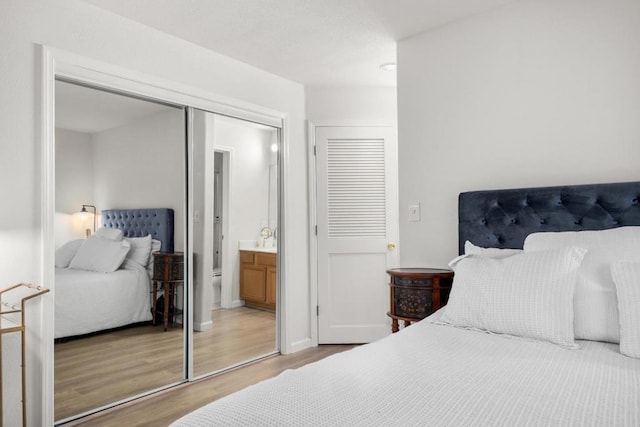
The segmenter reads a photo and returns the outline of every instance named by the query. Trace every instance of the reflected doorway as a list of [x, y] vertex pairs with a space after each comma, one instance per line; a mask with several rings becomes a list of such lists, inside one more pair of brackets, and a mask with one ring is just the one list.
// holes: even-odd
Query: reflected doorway
[[277, 322], [278, 190], [279, 129], [200, 110], [194, 110], [193, 121], [194, 180], [193, 184], [194, 216], [199, 222], [194, 221], [194, 297], [195, 301], [193, 346], [194, 352], [194, 376], [199, 377], [245, 363], [277, 352]]

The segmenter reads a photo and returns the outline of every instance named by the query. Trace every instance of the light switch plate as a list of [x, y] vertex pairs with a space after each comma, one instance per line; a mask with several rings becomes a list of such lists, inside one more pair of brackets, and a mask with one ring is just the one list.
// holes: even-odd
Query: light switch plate
[[408, 206], [408, 221], [413, 222], [419, 222], [420, 220], [420, 205], [418, 204], [412, 204]]

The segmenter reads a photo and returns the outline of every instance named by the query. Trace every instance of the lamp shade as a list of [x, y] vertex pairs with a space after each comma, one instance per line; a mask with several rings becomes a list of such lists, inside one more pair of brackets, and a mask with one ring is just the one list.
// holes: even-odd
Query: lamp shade
[[91, 205], [83, 204], [81, 209], [80, 211], [76, 213], [81, 219], [83, 222], [87, 220], [90, 216], [93, 216], [93, 232], [97, 231], [96, 230], [96, 215], [97, 211], [95, 206]]

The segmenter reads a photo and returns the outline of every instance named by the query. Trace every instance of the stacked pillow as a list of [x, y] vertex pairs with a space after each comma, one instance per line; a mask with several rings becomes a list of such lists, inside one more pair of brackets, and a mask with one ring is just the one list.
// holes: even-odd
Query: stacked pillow
[[524, 242], [524, 250], [481, 248], [466, 241], [464, 255], [453, 260], [450, 265], [456, 273], [448, 305], [443, 310], [440, 322], [461, 326], [543, 340], [572, 347], [575, 339], [620, 343], [620, 352], [633, 357], [640, 357], [640, 251], [640, 227], [623, 227], [607, 230], [570, 232], [533, 233]]
[[470, 254], [451, 266], [455, 269], [454, 282], [448, 302], [439, 321], [450, 325], [546, 341], [569, 347], [575, 347], [573, 328], [573, 309], [572, 300], [577, 272], [586, 251], [580, 248], [563, 248], [559, 250], [527, 253], [521, 252], [493, 252]]
[[616, 288], [611, 271], [612, 264], [618, 260], [629, 260], [640, 261], [640, 227], [622, 227], [607, 230], [547, 233], [535, 233], [528, 236], [524, 243], [524, 251], [532, 251], [547, 250], [574, 245], [582, 247], [588, 250], [579, 272], [574, 299], [575, 315], [575, 333], [577, 339], [620, 343], [618, 304], [616, 293]]
[[55, 268], [67, 268], [79, 249], [85, 241], [85, 239], [75, 239], [63, 244], [60, 248], [56, 250], [55, 255]]
[[106, 273], [110, 273], [116, 271], [122, 264], [130, 249], [130, 244], [124, 240], [118, 241], [110, 240], [96, 235], [92, 235], [82, 244], [69, 264], [69, 268]]
[[629, 261], [617, 261], [612, 266], [612, 274], [616, 287], [618, 300], [620, 331], [620, 349], [621, 353], [631, 357], [640, 358], [640, 263]]
[[111, 228], [99, 228], [95, 234], [87, 239], [77, 239], [66, 243], [55, 252], [55, 266], [59, 268], [69, 268], [106, 273], [114, 272], [121, 267], [125, 261], [134, 263], [150, 271], [152, 264], [151, 253], [160, 250], [161, 242], [152, 238], [148, 235], [143, 237], [125, 238], [122, 230]]

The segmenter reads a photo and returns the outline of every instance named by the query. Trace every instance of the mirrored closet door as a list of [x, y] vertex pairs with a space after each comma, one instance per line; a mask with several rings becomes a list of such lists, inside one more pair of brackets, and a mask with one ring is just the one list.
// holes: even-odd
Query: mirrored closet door
[[193, 129], [193, 235], [194, 295], [193, 372], [196, 377], [223, 370], [277, 352], [278, 238], [278, 181], [279, 129], [273, 127], [194, 109], [192, 125]]
[[55, 176], [55, 364], [55, 420], [60, 422], [185, 380], [184, 299], [185, 204], [186, 170], [185, 109], [62, 81], [56, 81]]
[[56, 258], [55, 281], [54, 407], [57, 424], [178, 384], [278, 353], [279, 269], [282, 262], [280, 190], [282, 171], [280, 164], [281, 128], [183, 106], [176, 106], [59, 79], [55, 87], [55, 209], [54, 218]]

